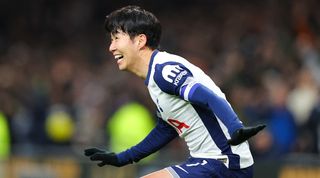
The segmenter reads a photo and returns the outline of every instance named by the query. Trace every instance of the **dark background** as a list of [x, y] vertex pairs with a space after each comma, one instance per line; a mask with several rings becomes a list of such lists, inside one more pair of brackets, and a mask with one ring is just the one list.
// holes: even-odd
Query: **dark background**
[[[113, 57], [108, 53], [109, 37], [104, 30], [104, 18], [112, 11], [126, 5], [138, 5], [154, 13], [161, 22], [163, 31], [161, 43], [161, 50], [180, 55], [202, 68], [222, 89], [245, 125], [264, 123], [268, 125], [265, 131], [250, 141], [252, 152], [258, 162], [282, 159], [298, 154], [319, 156], [319, 128], [320, 110], [319, 95], [320, 73], [320, 3], [316, 0], [259, 0], [226, 1], [218, 0], [175, 0], [165, 1], [151, 0], [147, 1], [139, 0], [116, 1], [98, 0], [32, 0], [28, 1], [12, 0], [1, 0], [0, 5], [0, 111], [6, 116], [10, 129], [11, 154], [34, 155], [45, 153], [52, 149], [54, 154], [62, 150], [56, 148], [62, 146], [64, 151], [80, 150], [87, 145], [108, 145], [109, 136], [105, 129], [108, 120], [119, 107], [129, 101], [137, 101], [141, 103], [153, 113], [155, 109], [142, 80], [125, 72], [120, 72]], [[75, 126], [75, 132], [69, 140], [59, 143], [48, 136], [45, 126], [49, 114], [58, 109], [71, 115]], [[166, 149], [174, 152], [177, 160], [183, 159], [186, 152], [177, 155], [173, 150], [184, 144], [177, 141]]]

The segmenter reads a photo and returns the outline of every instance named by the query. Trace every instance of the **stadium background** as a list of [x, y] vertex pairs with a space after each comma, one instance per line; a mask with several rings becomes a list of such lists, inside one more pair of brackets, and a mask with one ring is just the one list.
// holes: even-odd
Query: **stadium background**
[[139, 5], [153, 12], [160, 20], [163, 28], [162, 49], [185, 57], [205, 70], [223, 90], [245, 124], [267, 123], [267, 129], [249, 141], [256, 161], [255, 178], [320, 178], [320, 163], [319, 159], [320, 143], [320, 10], [320, 0], [259, 0], [224, 1], [220, 0], [172, 0], [168, 1], [150, 0], [128, 0], [118, 1], [96, 0], [32, 0], [28, 1], [10, 0], [1, 0], [0, 6], [0, 177], [9, 178], [65, 178], [136, 177], [144, 173], [177, 163], [188, 155], [184, 143], [176, 139], [153, 157], [144, 162], [122, 168], [105, 167], [101, 169], [82, 156], [83, 149], [89, 146], [111, 148], [110, 140], [114, 137], [107, 125], [119, 108], [130, 102], [138, 102], [153, 115], [155, 109], [142, 80], [127, 73], [119, 72], [113, 57], [105, 51], [109, 42], [104, 30], [103, 22], [106, 15], [116, 8], [131, 4]]

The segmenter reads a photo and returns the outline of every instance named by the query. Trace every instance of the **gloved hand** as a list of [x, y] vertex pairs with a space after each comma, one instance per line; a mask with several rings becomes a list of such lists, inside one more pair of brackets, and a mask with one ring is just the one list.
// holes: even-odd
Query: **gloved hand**
[[88, 148], [90, 149], [85, 149], [84, 152], [85, 156], [86, 156], [90, 157], [90, 160], [95, 161], [101, 161], [101, 162], [97, 164], [100, 168], [101, 167], [105, 165], [111, 165], [119, 167], [123, 166], [126, 164], [121, 164], [118, 160], [117, 156], [114, 152], [110, 152], [96, 148]]
[[233, 145], [237, 145], [247, 140], [251, 137], [255, 135], [260, 131], [266, 127], [266, 125], [259, 125], [255, 127], [246, 127], [239, 129], [232, 134], [231, 139], [228, 140], [228, 144]]

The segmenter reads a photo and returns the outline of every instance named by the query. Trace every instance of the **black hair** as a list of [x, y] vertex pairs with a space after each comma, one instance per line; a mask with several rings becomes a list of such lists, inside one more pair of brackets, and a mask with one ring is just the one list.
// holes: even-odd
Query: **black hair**
[[161, 26], [159, 20], [152, 13], [145, 10], [138, 6], [132, 6], [130, 5], [114, 11], [107, 16], [106, 15], [105, 26], [106, 31], [112, 34], [116, 34], [120, 30], [128, 34], [132, 38], [140, 34], [145, 34], [147, 38], [146, 46], [152, 49], [156, 49], [159, 48], [160, 39], [161, 35]]

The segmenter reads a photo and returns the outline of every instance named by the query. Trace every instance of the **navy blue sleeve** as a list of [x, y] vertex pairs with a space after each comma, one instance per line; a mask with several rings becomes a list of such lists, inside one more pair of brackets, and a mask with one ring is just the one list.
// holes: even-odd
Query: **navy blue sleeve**
[[146, 136], [146, 138], [136, 145], [127, 150], [117, 154], [118, 160], [122, 163], [128, 164], [131, 163], [136, 162], [159, 150], [171, 141], [178, 136], [178, 134], [175, 129], [160, 118], [158, 118], [158, 120], [157, 124], [153, 130]]
[[155, 68], [154, 79], [154, 80], [161, 90], [169, 94], [179, 96], [180, 92], [180, 90], [182, 86], [188, 77], [192, 77], [193, 76], [190, 70], [183, 65], [183, 64], [175, 62], [165, 62], [167, 63], [160, 64], [156, 64]]
[[210, 109], [224, 124], [228, 129], [229, 134], [231, 135], [238, 129], [243, 127], [243, 125], [227, 100], [219, 96], [205, 86], [199, 83], [193, 85], [189, 93], [188, 98], [191, 103], [205, 107]]

